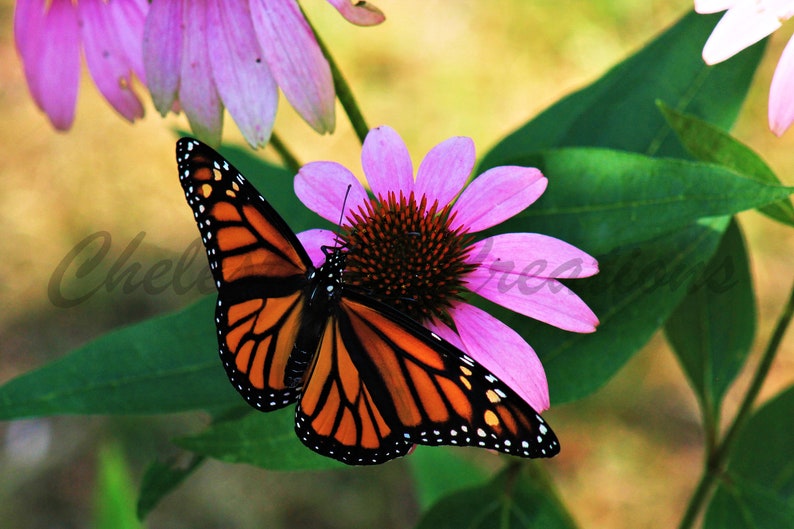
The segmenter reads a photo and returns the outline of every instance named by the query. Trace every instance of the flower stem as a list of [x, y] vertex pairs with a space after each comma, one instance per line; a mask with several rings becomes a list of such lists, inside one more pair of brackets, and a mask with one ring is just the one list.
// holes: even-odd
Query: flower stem
[[350, 87], [335, 63], [324, 47], [321, 42], [321, 45], [331, 67], [337, 97], [345, 111], [362, 146], [369, 130], [369, 127], [364, 118], [361, 112]]
[[326, 46], [313, 26], [309, 23], [320, 47], [322, 52], [329, 64], [333, 78], [336, 95], [349, 119], [359, 140], [362, 145], [369, 130], [369, 128], [358, 105], [350, 87]]
[[734, 443], [738, 435], [749, 419], [756, 399], [768, 374], [787, 328], [794, 316], [794, 286], [788, 300], [778, 320], [773, 333], [753, 376], [752, 380], [735, 417], [724, 436], [713, 451], [707, 458], [703, 475], [694, 492], [680, 525], [678, 529], [690, 529], [704, 506], [706, 500], [715, 486], [718, 478], [723, 472]]
[[301, 164], [275, 132], [272, 132], [270, 140], [270, 144], [277, 153], [286, 167], [291, 171], [295, 173], [299, 171]]

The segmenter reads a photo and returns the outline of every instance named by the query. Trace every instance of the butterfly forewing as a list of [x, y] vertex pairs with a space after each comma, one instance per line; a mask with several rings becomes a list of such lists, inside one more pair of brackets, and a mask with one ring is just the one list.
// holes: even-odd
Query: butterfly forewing
[[214, 151], [194, 140], [182, 139], [176, 144], [180, 178], [187, 200], [194, 213], [208, 256], [213, 275], [219, 290], [233, 287], [235, 283], [255, 281], [269, 290], [267, 294], [295, 291], [294, 285], [305, 282], [306, 275], [312, 267], [311, 261], [297, 238], [285, 222], [250, 183], [227, 161]]
[[299, 385], [300, 377], [288, 376], [309, 360], [304, 357], [314, 352], [295, 351], [294, 347], [304, 303], [302, 291], [307, 282], [307, 275], [313, 268], [310, 260], [297, 238], [283, 220], [247, 180], [227, 161], [210, 148], [194, 140], [182, 139], [176, 144], [180, 181], [199, 228], [219, 294], [216, 315], [220, 355], [230, 379], [235, 387], [253, 406], [265, 410], [275, 409], [296, 401], [301, 391]]

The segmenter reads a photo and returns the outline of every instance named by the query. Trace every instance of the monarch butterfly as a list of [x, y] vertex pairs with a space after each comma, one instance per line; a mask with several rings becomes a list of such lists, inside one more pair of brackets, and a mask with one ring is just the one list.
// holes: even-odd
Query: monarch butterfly
[[378, 464], [407, 454], [415, 444], [478, 446], [524, 457], [552, 457], [559, 452], [558, 439], [539, 414], [513, 391], [471, 357], [399, 311], [344, 283], [346, 246], [324, 247], [325, 263], [316, 269], [298, 238], [262, 195], [223, 156], [196, 140], [184, 138], [177, 142], [176, 151], [180, 180], [205, 245], [218, 296], [216, 318], [220, 357], [231, 382], [253, 408], [268, 412], [297, 402], [295, 429], [300, 440], [312, 450], [351, 465]]

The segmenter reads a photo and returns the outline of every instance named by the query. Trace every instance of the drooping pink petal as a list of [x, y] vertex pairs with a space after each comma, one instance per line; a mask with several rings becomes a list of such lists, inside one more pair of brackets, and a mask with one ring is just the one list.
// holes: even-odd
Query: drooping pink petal
[[330, 68], [319, 47], [310, 27], [304, 18], [297, 3], [293, 0], [250, 0], [250, 8], [254, 27], [267, 62], [273, 75], [288, 101], [309, 124], [319, 133], [331, 132], [335, 129], [334, 100], [335, 96]]
[[384, 21], [385, 17], [378, 8], [366, 1], [350, 0], [327, 0], [350, 22], [362, 26], [367, 26], [376, 25]]
[[142, 103], [132, 89], [133, 82], [131, 65], [128, 61], [125, 50], [120, 46], [114, 19], [106, 3], [101, 0], [81, 0], [77, 5], [86, 61], [93, 79], [100, 92], [117, 111], [129, 121], [141, 118], [144, 112]]
[[337, 242], [337, 237], [335, 233], [329, 230], [321, 229], [311, 229], [297, 234], [297, 236], [313, 263], [315, 267], [320, 267], [325, 261], [326, 257], [322, 250], [322, 246], [333, 247]]
[[696, 12], [700, 14], [709, 14], [724, 11], [731, 8], [741, 0], [695, 0], [694, 5]]
[[51, 0], [48, 10], [46, 0], [22, 0], [17, 3], [15, 12], [14, 29], [17, 47], [21, 56], [27, 81], [32, 97], [41, 110], [46, 113], [54, 127], [59, 130], [68, 130], [74, 121], [80, 74], [80, 44], [78, 23], [76, 9], [69, 0]]
[[533, 233], [507, 233], [486, 238], [477, 242], [472, 245], [467, 261], [472, 264], [478, 264], [480, 269], [497, 277], [506, 273], [515, 274], [525, 277], [554, 278], [577, 278], [588, 277], [598, 273], [598, 264], [595, 258], [572, 245], [559, 239], [545, 235]]
[[791, 125], [794, 120], [794, 38], [792, 38], [785, 47], [777, 66], [771, 82], [768, 109], [768, 117], [770, 129], [778, 136], [782, 135]]
[[450, 314], [458, 331], [465, 350], [469, 355], [512, 389], [539, 413], [549, 408], [549, 400], [548, 385], [543, 367], [535, 352], [523, 338], [514, 330], [486, 312], [469, 304], [461, 303], [451, 309]]
[[356, 210], [368, 200], [367, 193], [363, 186], [347, 168], [335, 162], [312, 162], [303, 166], [299, 171], [294, 180], [294, 189], [296, 194], [306, 207], [332, 223], [336, 224], [340, 221], [343, 205], [346, 211]]
[[146, 21], [143, 39], [143, 59], [147, 83], [150, 92], [156, 109], [163, 115], [171, 111], [178, 96], [182, 66], [183, 44], [183, 25], [185, 0], [155, 0], [151, 5]]
[[150, 3], [146, 0], [129, 0], [127, 1], [113, 1], [106, 4], [109, 13], [114, 26], [117, 42], [126, 59], [126, 64], [141, 81], [146, 85], [145, 70], [143, 64], [143, 51], [142, 44], [145, 25]]
[[14, 12], [14, 36], [16, 47], [22, 58], [24, 64], [30, 58], [35, 57], [41, 40], [41, 29], [44, 23], [44, 19], [47, 9], [47, 0], [17, 0]]
[[504, 307], [529, 317], [568, 331], [583, 333], [594, 332], [599, 320], [589, 307], [572, 291], [555, 279], [549, 278], [525, 276], [513, 271], [501, 271], [495, 274], [488, 270], [478, 269], [465, 276], [464, 283], [469, 290]]
[[474, 166], [475, 160], [475, 149], [473, 141], [467, 137], [453, 137], [439, 144], [429, 151], [418, 168], [415, 186], [415, 191], [418, 196], [426, 195], [431, 206], [436, 199], [440, 207], [450, 203], [463, 188]]
[[180, 75], [179, 101], [190, 123], [193, 132], [207, 143], [214, 145], [219, 144], [222, 130], [223, 108], [213, 80], [208, 48], [209, 44], [206, 39], [207, 31], [207, 0], [187, 0], [184, 9], [184, 29], [185, 35]]
[[247, 2], [216, 0], [208, 0], [208, 32], [207, 39], [210, 44], [210, 59], [215, 85], [225, 106], [237, 124], [248, 143], [255, 148], [266, 144], [269, 140], [275, 118], [278, 101], [278, 88], [266, 62], [256, 37]]
[[463, 225], [470, 232], [477, 232], [498, 224], [522, 211], [538, 199], [545, 191], [548, 181], [538, 169], [518, 166], [503, 166], [490, 169], [479, 176], [468, 185], [454, 205], [451, 212], [456, 215], [451, 225], [452, 230]]
[[781, 23], [775, 10], [757, 6], [755, 2], [741, 2], [732, 7], [720, 20], [704, 46], [702, 54], [704, 61], [710, 65], [716, 64], [725, 60], [766, 37], [780, 27]]
[[43, 109], [41, 87], [41, 81], [39, 77], [40, 51], [44, 43], [48, 40], [43, 31], [47, 9], [46, 0], [18, 0], [15, 7], [14, 16], [14, 35], [16, 47], [20, 55], [29, 89], [36, 104]]
[[386, 198], [389, 192], [402, 193], [407, 197], [414, 189], [413, 168], [409, 152], [405, 144], [395, 130], [387, 126], [380, 126], [369, 131], [363, 144], [361, 158], [362, 166], [371, 190], [376, 197], [380, 196]]

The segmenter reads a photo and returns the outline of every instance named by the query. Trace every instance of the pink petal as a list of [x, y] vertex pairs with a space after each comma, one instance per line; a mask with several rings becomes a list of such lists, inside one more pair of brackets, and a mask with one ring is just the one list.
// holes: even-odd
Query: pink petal
[[25, 62], [34, 57], [42, 40], [41, 31], [44, 21], [45, 14], [47, 10], [47, 0], [17, 0], [14, 13], [14, 36], [17, 49]]
[[377, 197], [387, 198], [389, 192], [394, 192], [398, 197], [401, 190], [406, 197], [414, 190], [413, 169], [409, 152], [405, 144], [398, 134], [391, 128], [387, 126], [381, 126], [369, 131], [363, 144], [361, 157], [362, 161], [362, 166], [373, 194]]
[[17, 49], [20, 55], [31, 95], [38, 106], [42, 108], [43, 95], [40, 84], [41, 84], [39, 69], [41, 58], [40, 51], [44, 43], [48, 41], [48, 36], [43, 33], [45, 24], [45, 17], [47, 9], [46, 0], [17, 0], [14, 15], [14, 36]]
[[308, 208], [335, 225], [339, 223], [342, 213], [342, 208], [345, 207], [345, 211], [357, 210], [359, 206], [364, 205], [368, 199], [366, 191], [362, 185], [348, 169], [335, 162], [312, 162], [303, 166], [295, 177], [294, 184], [295, 193], [304, 204]]
[[422, 161], [417, 172], [415, 187], [417, 196], [427, 195], [429, 205], [437, 200], [440, 207], [449, 204], [463, 188], [474, 166], [475, 160], [475, 149], [473, 139], [466, 137], [453, 137], [443, 142], [431, 149]]
[[337, 237], [335, 233], [329, 230], [321, 229], [311, 229], [297, 234], [297, 237], [306, 251], [315, 267], [320, 267], [325, 261], [326, 257], [322, 250], [322, 246], [333, 247], [337, 241]]
[[327, 0], [350, 22], [362, 26], [367, 26], [376, 25], [384, 21], [385, 17], [379, 9], [366, 1], [352, 0]]
[[156, 109], [163, 115], [171, 111], [177, 98], [180, 81], [180, 74], [182, 69], [184, 4], [186, 0], [157, 0], [152, 3], [146, 21], [143, 39], [143, 59], [147, 83], [150, 92]]
[[773, 9], [758, 8], [755, 2], [741, 2], [729, 10], [718, 23], [705, 45], [702, 54], [704, 60], [707, 64], [712, 65], [723, 61], [764, 38], [780, 27], [781, 23]]
[[454, 229], [460, 226], [467, 228], [469, 232], [477, 232], [498, 224], [522, 211], [538, 199], [545, 191], [548, 181], [538, 169], [514, 166], [503, 166], [490, 169], [478, 177], [466, 187], [453, 207], [452, 211], [456, 216], [451, 226]]
[[452, 329], [442, 322], [435, 319], [424, 323], [424, 326], [460, 350], [465, 351], [465, 347], [459, 335]]
[[778, 136], [782, 135], [794, 121], [794, 39], [790, 39], [781, 56], [771, 82], [769, 100], [768, 116], [770, 129]]
[[47, 11], [45, 0], [20, 0], [17, 5], [15, 13], [14, 30], [17, 46], [23, 61], [25, 74], [32, 97], [41, 110], [46, 113], [54, 127], [59, 130], [68, 130], [73, 123], [79, 84], [80, 70], [80, 44], [78, 23], [76, 9], [69, 0], [52, 0]]
[[695, 11], [700, 14], [709, 14], [724, 11], [731, 8], [741, 0], [695, 0], [694, 5]]
[[216, 146], [220, 142], [223, 114], [223, 109], [213, 80], [209, 56], [209, 44], [206, 39], [207, 33], [207, 17], [206, 0], [186, 0], [184, 8], [184, 46], [180, 74], [179, 100], [194, 133], [206, 142]]
[[145, 72], [143, 64], [143, 37], [149, 6], [148, 0], [131, 0], [127, 1], [113, 1], [106, 4], [116, 31], [116, 39], [121, 50], [126, 58], [125, 62], [132, 71], [142, 82], [146, 84]]
[[512, 389], [539, 413], [549, 408], [548, 385], [543, 367], [535, 352], [523, 338], [511, 328], [484, 311], [468, 304], [460, 304], [449, 311], [466, 350], [470, 356]]
[[[99, 91], [120, 114], [130, 121], [141, 118], [144, 112], [142, 103], [132, 89], [133, 80], [131, 66], [118, 40], [117, 30], [108, 4], [100, 0], [82, 0], [77, 4], [84, 47], [84, 53], [89, 70]], [[129, 24], [134, 25], [135, 21], [130, 19]]]
[[486, 238], [472, 245], [467, 262], [479, 265], [480, 270], [497, 277], [507, 273], [529, 278], [533, 277], [548, 278], [575, 278], [588, 277], [598, 273], [598, 264], [596, 259], [572, 245], [556, 238], [540, 234], [528, 233], [509, 233]]
[[225, 2], [221, 0], [208, 0], [208, 40], [211, 49], [210, 58], [215, 85], [223, 102], [249, 144], [255, 148], [266, 144], [269, 140], [275, 118], [278, 101], [278, 88], [270, 72], [256, 37], [247, 2]]
[[568, 331], [584, 333], [594, 332], [599, 320], [589, 307], [575, 294], [556, 279], [526, 276], [513, 272], [506, 271], [495, 274], [488, 270], [478, 269], [465, 276], [465, 284], [468, 289], [489, 300], [524, 315]]
[[255, 29], [266, 60], [279, 86], [290, 103], [307, 122], [319, 133], [333, 132], [335, 126], [334, 105], [335, 96], [330, 68], [318, 45], [313, 33], [303, 16], [297, 3], [293, 0], [250, 0], [250, 8]]

